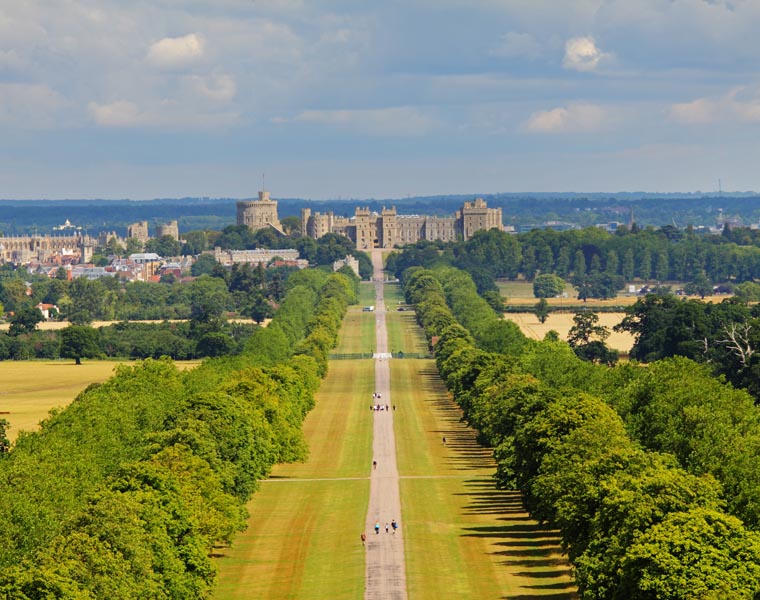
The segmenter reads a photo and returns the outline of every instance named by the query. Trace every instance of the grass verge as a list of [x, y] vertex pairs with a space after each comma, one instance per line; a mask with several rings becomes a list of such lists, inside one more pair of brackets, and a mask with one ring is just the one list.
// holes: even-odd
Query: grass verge
[[[219, 577], [214, 597], [218, 599], [267, 598], [359, 599], [363, 596], [365, 571], [364, 550], [358, 538], [364, 524], [369, 497], [369, 470], [371, 461], [372, 415], [368, 409], [374, 384], [374, 363], [370, 360], [331, 360], [328, 374], [317, 395], [317, 405], [305, 420], [304, 433], [310, 448], [310, 459], [304, 463], [276, 466], [269, 481], [264, 481], [248, 507], [250, 516], [248, 529], [236, 537], [233, 547], [218, 550]], [[349, 336], [345, 336], [337, 351], [346, 352]], [[369, 315], [370, 331], [374, 336], [374, 317]]]

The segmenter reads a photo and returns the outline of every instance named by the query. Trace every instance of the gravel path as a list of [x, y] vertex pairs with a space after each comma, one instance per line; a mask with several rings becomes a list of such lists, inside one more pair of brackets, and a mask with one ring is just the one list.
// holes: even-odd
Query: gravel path
[[[377, 467], [371, 468], [369, 506], [366, 520], [365, 531], [367, 536], [366, 551], [366, 577], [365, 598], [369, 600], [380, 599], [407, 599], [403, 536], [403, 524], [400, 506], [399, 479], [396, 461], [396, 449], [393, 425], [393, 405], [390, 387], [390, 376], [384, 299], [382, 254], [378, 251], [372, 251], [372, 258], [374, 269], [376, 298], [375, 303], [376, 331], [375, 390], [382, 397], [374, 400], [375, 404], [387, 405], [391, 409], [373, 412], [373, 458]], [[395, 533], [391, 525], [394, 518], [399, 525]], [[380, 527], [379, 533], [375, 533], [376, 522]]]

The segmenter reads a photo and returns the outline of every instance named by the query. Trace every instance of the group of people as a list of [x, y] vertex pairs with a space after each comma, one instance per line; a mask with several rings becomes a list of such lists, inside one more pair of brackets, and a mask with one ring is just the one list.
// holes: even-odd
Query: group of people
[[[370, 410], [375, 411], [389, 411], [391, 407], [387, 404], [374, 403], [370, 405]], [[382, 395], [378, 392], [374, 392], [372, 396], [374, 400], [380, 399]], [[393, 405], [394, 412], [397, 406]]]
[[[399, 526], [396, 520], [394, 519], [389, 523], [385, 522], [385, 532], [388, 533], [391, 529], [394, 536]], [[375, 534], [379, 534], [381, 529], [381, 525], [379, 520], [376, 520], [374, 527]], [[365, 544], [366, 540], [366, 534], [362, 533], [360, 537], [363, 545]]]

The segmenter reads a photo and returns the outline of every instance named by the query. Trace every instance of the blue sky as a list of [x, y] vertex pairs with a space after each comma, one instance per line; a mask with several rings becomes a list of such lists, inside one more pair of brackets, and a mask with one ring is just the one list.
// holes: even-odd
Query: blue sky
[[760, 190], [760, 0], [0, 0], [0, 198], [62, 198], [251, 197], [261, 186], [262, 172], [274, 197], [336, 198], [387, 198], [417, 195], [535, 191], [714, 191], [721, 178], [723, 190]]

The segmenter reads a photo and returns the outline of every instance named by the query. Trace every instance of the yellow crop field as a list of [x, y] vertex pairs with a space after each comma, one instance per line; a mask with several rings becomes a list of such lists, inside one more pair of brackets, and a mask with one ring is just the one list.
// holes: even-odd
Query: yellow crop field
[[[106, 361], [86, 360], [80, 365], [75, 365], [72, 361], [0, 361], [0, 417], [11, 423], [7, 433], [11, 443], [17, 438], [19, 431], [31, 431], [36, 429], [40, 421], [46, 418], [51, 409], [68, 406], [89, 384], [102, 382], [110, 378], [116, 366], [128, 361]], [[178, 368], [191, 368], [201, 361], [177, 361]]]
[[[548, 331], [556, 330], [562, 340], [566, 340], [569, 331], [573, 325], [573, 313], [551, 312], [545, 323], [541, 324], [533, 313], [511, 313], [505, 314], [505, 318], [510, 319], [520, 326], [521, 331], [527, 336], [533, 339], [543, 339]], [[612, 331], [613, 326], [620, 324], [626, 313], [616, 312], [614, 313], [597, 313], [599, 317], [599, 325], [605, 326], [612, 333], [606, 342], [609, 347], [624, 353], [628, 353], [633, 345], [634, 339], [632, 335], [624, 332], [620, 333]]]

